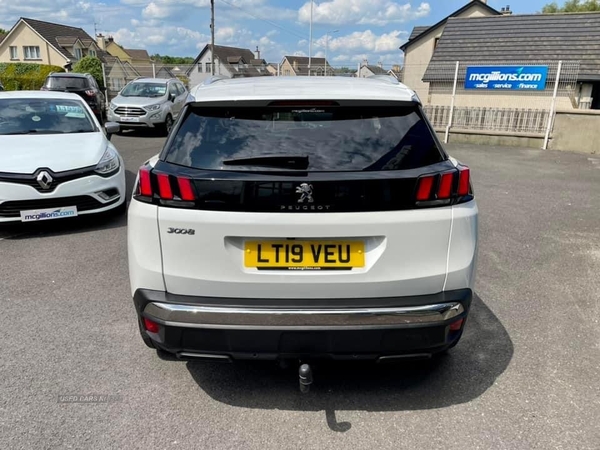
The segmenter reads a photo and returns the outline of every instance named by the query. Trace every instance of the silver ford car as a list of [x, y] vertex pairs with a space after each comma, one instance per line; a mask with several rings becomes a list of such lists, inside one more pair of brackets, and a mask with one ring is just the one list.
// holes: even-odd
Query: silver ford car
[[164, 134], [168, 134], [184, 105], [188, 95], [188, 91], [178, 79], [167, 79], [139, 78], [126, 85], [116, 98], [112, 100], [109, 107], [108, 118], [109, 122], [116, 122], [120, 124], [121, 129], [136, 129], [143, 128], [150, 129], [159, 128]]

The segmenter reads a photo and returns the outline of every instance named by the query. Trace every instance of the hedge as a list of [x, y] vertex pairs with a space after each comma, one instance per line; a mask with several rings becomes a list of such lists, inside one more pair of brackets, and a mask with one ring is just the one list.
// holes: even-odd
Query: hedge
[[53, 72], [64, 72], [64, 69], [58, 66], [36, 64], [32, 63], [0, 63], [0, 80], [4, 86], [5, 90], [9, 91], [18, 90], [39, 90], [43, 85], [47, 75]]

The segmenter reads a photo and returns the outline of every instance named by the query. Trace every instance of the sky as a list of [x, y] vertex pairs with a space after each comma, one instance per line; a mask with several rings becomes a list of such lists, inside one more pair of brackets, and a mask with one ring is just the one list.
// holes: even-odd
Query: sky
[[[196, 56], [210, 40], [210, 0], [4, 0], [0, 0], [0, 28], [10, 29], [20, 16], [80, 27], [93, 36], [95, 30], [113, 36], [117, 42], [127, 48], [145, 48], [152, 54], [157, 53], [175, 56]], [[470, 0], [315, 0], [313, 5], [313, 56], [327, 56], [332, 66], [354, 66], [366, 58], [371, 65], [381, 62], [387, 66], [403, 63], [402, 51], [398, 49], [407, 39], [413, 27], [417, 25], [432, 25], [466, 4]], [[310, 0], [215, 0], [215, 44], [226, 45], [261, 50], [261, 57], [270, 62], [280, 62], [284, 55], [309, 55]], [[538, 13], [549, 0], [488, 0], [488, 4], [497, 9], [510, 5], [515, 14]]]

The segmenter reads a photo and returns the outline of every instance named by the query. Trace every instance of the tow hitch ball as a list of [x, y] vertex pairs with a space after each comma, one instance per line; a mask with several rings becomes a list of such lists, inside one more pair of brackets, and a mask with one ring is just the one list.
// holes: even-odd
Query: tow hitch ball
[[311, 367], [307, 364], [302, 364], [299, 369], [299, 385], [301, 393], [308, 393], [310, 389], [310, 386], [313, 382], [313, 376]]

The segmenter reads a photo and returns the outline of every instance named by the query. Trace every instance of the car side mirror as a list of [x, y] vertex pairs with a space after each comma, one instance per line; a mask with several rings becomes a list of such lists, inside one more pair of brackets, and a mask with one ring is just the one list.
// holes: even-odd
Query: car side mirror
[[172, 102], [174, 102], [176, 98], [175, 94], [170, 93], [169, 96], [169, 100]]
[[108, 141], [109, 140], [110, 140], [113, 134], [115, 134], [119, 133], [120, 129], [120, 124], [115, 122], [106, 122], [105, 124], [105, 128]]

